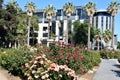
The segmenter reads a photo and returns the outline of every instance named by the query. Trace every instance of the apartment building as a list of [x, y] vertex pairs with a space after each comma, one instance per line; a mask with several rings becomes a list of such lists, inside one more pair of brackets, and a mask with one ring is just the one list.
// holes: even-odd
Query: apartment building
[[[96, 29], [100, 29], [101, 33], [101, 35], [100, 48], [101, 48], [109, 46], [111, 46], [111, 41], [113, 40], [111, 40], [107, 43], [105, 43], [105, 41], [102, 34], [103, 34], [106, 29], [109, 29], [112, 33], [112, 25], [113, 21], [112, 20], [112, 16], [106, 11], [108, 10], [98, 10], [100, 11], [96, 11], [93, 17], [92, 23], [95, 28]], [[117, 35], [114, 35], [114, 49], [118, 48], [117, 47]], [[91, 47], [95, 48], [97, 47], [97, 46], [95, 39], [93, 42], [93, 46]]]
[[[56, 16], [52, 18], [50, 25], [50, 35], [51, 33], [49, 40], [48, 37], [48, 21], [45, 16], [44, 11], [43, 9], [38, 9], [40, 10], [36, 10], [34, 15], [36, 15], [40, 17], [39, 22], [39, 30], [35, 32], [36, 38], [37, 39], [33, 40], [33, 37], [29, 37], [31, 38], [30, 41], [31, 44], [34, 40], [34, 44], [37, 43], [44, 44], [48, 44], [55, 40], [56, 41], [66, 42], [65, 41], [65, 34], [67, 26], [66, 27], [67, 22], [66, 19], [66, 15], [63, 11], [62, 9], [57, 9], [56, 14]], [[92, 23], [95, 28], [96, 29], [100, 29], [102, 33], [107, 29], [113, 30], [112, 29], [112, 21], [113, 23], [111, 15], [109, 13], [108, 14], [106, 10], [98, 10], [100, 11], [96, 11], [93, 17], [92, 22]], [[88, 22], [88, 17], [86, 13], [83, 9], [84, 8], [80, 6], [76, 6], [76, 12], [70, 16], [69, 21], [70, 19], [71, 26], [70, 24], [71, 28], [70, 26], [71, 30], [71, 32], [74, 33], [73, 28], [75, 27], [72, 24], [73, 22], [77, 20], [78, 21], [83, 22], [81, 23]], [[106, 44], [103, 38], [101, 40], [101, 44], [100, 46], [101, 48], [106, 46]], [[95, 49], [96, 45], [96, 42], [93, 38], [92, 49]], [[116, 45], [117, 37], [115, 34], [115, 47], [117, 44]], [[111, 44], [111, 40], [109, 44], [110, 46]]]

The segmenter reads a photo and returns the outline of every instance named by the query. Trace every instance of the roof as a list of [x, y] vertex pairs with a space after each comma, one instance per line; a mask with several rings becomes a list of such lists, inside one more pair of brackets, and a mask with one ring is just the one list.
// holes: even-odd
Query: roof
[[95, 16], [103, 15], [106, 16], [111, 16], [110, 13], [107, 12], [107, 10], [101, 10], [103, 9], [96, 11], [94, 15]]

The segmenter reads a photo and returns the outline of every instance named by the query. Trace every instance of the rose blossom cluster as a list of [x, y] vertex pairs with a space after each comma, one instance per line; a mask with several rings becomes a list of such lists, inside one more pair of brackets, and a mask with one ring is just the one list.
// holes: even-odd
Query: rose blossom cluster
[[[27, 63], [25, 65], [26, 70], [25, 71], [25, 76], [29, 77], [28, 78], [28, 80], [30, 80], [43, 79], [41, 80], [51, 79], [51, 75], [53, 75], [56, 77], [62, 78], [64, 74], [68, 74], [66, 75], [71, 77], [71, 79], [76, 80], [76, 76], [75, 71], [69, 68], [67, 67], [69, 66], [63, 65], [59, 65], [54, 63], [47, 59], [45, 54], [40, 55], [42, 56], [35, 56], [34, 59], [33, 59]], [[54, 72], [58, 72], [56, 73], [60, 75], [56, 76], [54, 74]], [[63, 73], [60, 73], [61, 72]]]

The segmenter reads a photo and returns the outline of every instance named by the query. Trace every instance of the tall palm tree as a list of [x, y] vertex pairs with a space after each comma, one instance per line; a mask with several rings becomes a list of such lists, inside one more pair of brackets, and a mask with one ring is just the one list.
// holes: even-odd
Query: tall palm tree
[[111, 47], [108, 45], [109, 42], [112, 38], [112, 32], [108, 29], [104, 31], [103, 36], [104, 40], [107, 44], [107, 47]]
[[113, 1], [115, 2], [112, 2], [109, 4], [107, 9], [108, 13], [110, 13], [112, 17], [112, 46], [114, 49], [114, 18], [118, 11], [120, 7], [120, 3], [116, 2], [118, 1]]
[[[13, 7], [16, 11], [16, 13], [18, 13], [22, 11], [18, 4], [17, 5], [17, 1], [15, 0], [10, 0], [10, 1], [6, 6], [6, 8]], [[15, 13], [14, 11], [13, 13]]]
[[100, 29], [96, 29], [95, 36], [94, 37], [97, 43], [97, 50], [99, 50], [99, 45], [101, 36], [101, 32]]
[[54, 17], [56, 15], [55, 8], [53, 5], [47, 5], [49, 6], [45, 7], [44, 13], [49, 22], [48, 23], [48, 40], [50, 37], [50, 24], [52, 17]]
[[33, 12], [35, 11], [35, 7], [36, 7], [34, 3], [30, 1], [31, 2], [29, 2], [25, 5], [25, 9], [27, 9], [28, 21], [28, 28], [27, 41], [27, 46], [29, 46], [29, 41], [30, 43], [29, 38], [30, 30], [31, 22], [30, 24], [31, 20], [32, 15], [33, 17]]
[[[8, 32], [9, 37], [12, 37], [8, 39], [10, 40], [9, 43], [11, 46], [8, 47], [13, 47], [14, 44], [15, 48], [18, 47], [16, 45], [17, 41], [17, 37], [16, 32], [18, 21], [16, 16], [21, 12], [21, 9], [17, 3], [17, 1], [15, 0], [11, 0], [10, 2], [5, 5], [6, 10], [9, 15], [10, 17], [11, 15], [11, 20], [7, 19], [9, 20], [9, 23], [8, 21], [6, 25], [8, 29], [7, 33]], [[14, 43], [13, 44], [13, 42], [14, 42]]]
[[90, 24], [88, 28], [88, 49], [90, 49], [90, 29], [92, 22], [92, 18], [96, 10], [96, 4], [92, 2], [88, 2], [84, 7], [84, 9], [86, 12], [89, 18], [89, 24]]
[[0, 9], [2, 9], [3, 0], [0, 0]]
[[65, 37], [65, 42], [68, 43], [68, 20], [71, 15], [71, 14], [75, 13], [76, 9], [72, 3], [70, 2], [66, 2], [68, 3], [65, 3], [63, 7], [63, 11], [64, 11], [67, 17], [66, 16], [67, 20], [67, 23], [66, 28], [67, 26], [65, 35], [66, 39]]
[[[18, 23], [17, 28], [17, 33], [18, 33], [17, 37], [19, 41], [19, 47], [21, 45], [25, 45], [26, 39], [26, 35], [28, 32], [28, 30], [26, 26], [27, 26], [26, 23], [27, 18], [28, 20], [28, 15], [23, 13], [18, 15], [17, 16]], [[37, 27], [38, 29], [38, 23], [39, 17], [34, 15], [34, 16], [31, 17], [31, 19], [32, 19], [30, 23], [31, 23], [31, 26], [34, 26], [36, 30]]]

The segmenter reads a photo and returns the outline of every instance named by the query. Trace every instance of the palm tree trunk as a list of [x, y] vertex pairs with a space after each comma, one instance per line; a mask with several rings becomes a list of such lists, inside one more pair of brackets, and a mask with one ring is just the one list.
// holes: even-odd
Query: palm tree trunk
[[90, 30], [91, 24], [92, 16], [89, 16], [89, 20], [88, 33], [88, 49], [89, 51], [91, 46], [90, 41]]
[[48, 27], [48, 40], [50, 37], [50, 20], [49, 18]]
[[114, 16], [112, 16], [112, 46], [114, 49]]
[[99, 50], [99, 40], [97, 43], [97, 50]]
[[31, 20], [31, 17], [28, 17], [28, 29], [27, 40], [27, 46], [29, 46], [29, 41], [30, 43], [29, 38], [30, 30], [31, 22], [30, 24]]
[[68, 21], [69, 17], [67, 15], [67, 21], [66, 28], [67, 26], [66, 31], [66, 40], [65, 41], [67, 45], [68, 43]]
[[51, 20], [49, 18], [48, 23], [48, 36], [47, 45], [49, 48], [49, 44], [50, 34], [50, 22]]

